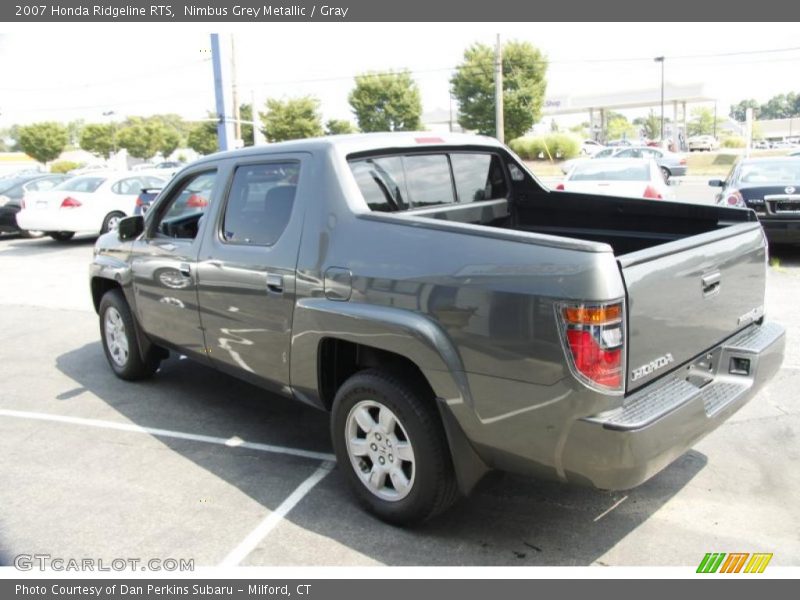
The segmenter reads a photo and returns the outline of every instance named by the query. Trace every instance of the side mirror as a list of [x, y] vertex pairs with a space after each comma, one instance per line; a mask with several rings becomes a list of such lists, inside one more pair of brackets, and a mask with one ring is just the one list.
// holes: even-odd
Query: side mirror
[[712, 187], [724, 187], [724, 181], [719, 179], [711, 179], [713, 180], [709, 180], [708, 185]]
[[123, 218], [119, 221], [118, 228], [117, 227], [119, 240], [132, 240], [139, 236], [144, 230], [144, 217], [140, 215]]

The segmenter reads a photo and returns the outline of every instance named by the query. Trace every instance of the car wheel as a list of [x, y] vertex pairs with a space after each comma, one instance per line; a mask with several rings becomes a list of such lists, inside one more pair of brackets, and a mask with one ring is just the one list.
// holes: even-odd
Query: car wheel
[[104, 220], [101, 229], [100, 233], [104, 234], [116, 229], [118, 227], [120, 220], [124, 218], [125, 214], [121, 212], [112, 212], [107, 215]]
[[445, 510], [457, 499], [458, 491], [445, 434], [433, 397], [392, 374], [379, 370], [366, 370], [353, 375], [339, 388], [334, 401], [331, 423], [333, 443], [339, 465], [355, 494], [365, 508], [387, 522], [404, 525], [423, 521]]
[[670, 170], [665, 167], [660, 167], [661, 172], [663, 177], [665, 181], [669, 180], [671, 174]]
[[74, 237], [75, 233], [74, 232], [60, 231], [54, 232], [47, 232], [47, 235], [53, 239], [60, 242], [65, 242], [70, 240]]
[[152, 376], [158, 368], [161, 358], [156, 347], [151, 348], [149, 352], [143, 356], [136, 338], [136, 326], [133, 316], [121, 290], [117, 289], [109, 291], [102, 297], [99, 307], [99, 314], [101, 338], [104, 351], [109, 364], [116, 375], [122, 379], [129, 380], [140, 380]]
[[21, 237], [31, 239], [40, 238], [45, 235], [43, 231], [20, 230]]

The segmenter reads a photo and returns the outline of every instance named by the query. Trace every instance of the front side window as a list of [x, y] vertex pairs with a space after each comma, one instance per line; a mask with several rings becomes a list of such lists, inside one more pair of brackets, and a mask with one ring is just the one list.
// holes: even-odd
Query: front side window
[[188, 177], [171, 195], [162, 205], [153, 230], [156, 235], [180, 239], [194, 239], [198, 233], [200, 221], [207, 208], [217, 181], [217, 171], [208, 171]]
[[253, 245], [270, 246], [276, 243], [288, 224], [292, 213], [300, 170], [300, 163], [292, 161], [240, 166], [236, 170], [226, 206], [222, 228], [222, 237], [226, 242]]

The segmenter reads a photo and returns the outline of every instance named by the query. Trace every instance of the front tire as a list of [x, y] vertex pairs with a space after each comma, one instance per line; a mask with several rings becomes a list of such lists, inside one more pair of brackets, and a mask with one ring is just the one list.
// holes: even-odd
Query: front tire
[[671, 176], [671, 174], [670, 170], [665, 167], [660, 167], [661, 172], [664, 179], [664, 181], [668, 181]]
[[394, 524], [407, 525], [426, 520], [447, 509], [457, 498], [458, 490], [444, 430], [433, 398], [421, 390], [421, 386], [410, 385], [406, 379], [377, 369], [358, 372], [348, 379], [337, 392], [333, 407], [331, 423], [333, 443], [339, 466], [362, 505], [383, 520]]
[[66, 231], [57, 231], [55, 232], [47, 232], [47, 235], [56, 241], [63, 242], [69, 241], [74, 237], [75, 233]]
[[133, 316], [121, 290], [117, 289], [107, 292], [102, 298], [99, 306], [100, 330], [103, 348], [110, 367], [119, 378], [132, 381], [149, 378], [155, 373], [159, 366], [161, 360], [156, 348], [151, 348], [149, 352], [142, 356], [136, 336], [136, 326]]

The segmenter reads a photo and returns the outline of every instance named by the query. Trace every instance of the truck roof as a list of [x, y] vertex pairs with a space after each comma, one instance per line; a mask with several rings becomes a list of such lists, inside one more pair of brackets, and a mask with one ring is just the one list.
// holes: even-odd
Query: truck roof
[[499, 140], [486, 136], [456, 133], [420, 132], [382, 132], [380, 133], [368, 133], [336, 135], [279, 142], [216, 153], [201, 158], [198, 162], [228, 158], [273, 153], [326, 150], [334, 147], [344, 154], [348, 154], [394, 148], [416, 148], [422, 146], [454, 146], [475, 145], [501, 147]]

